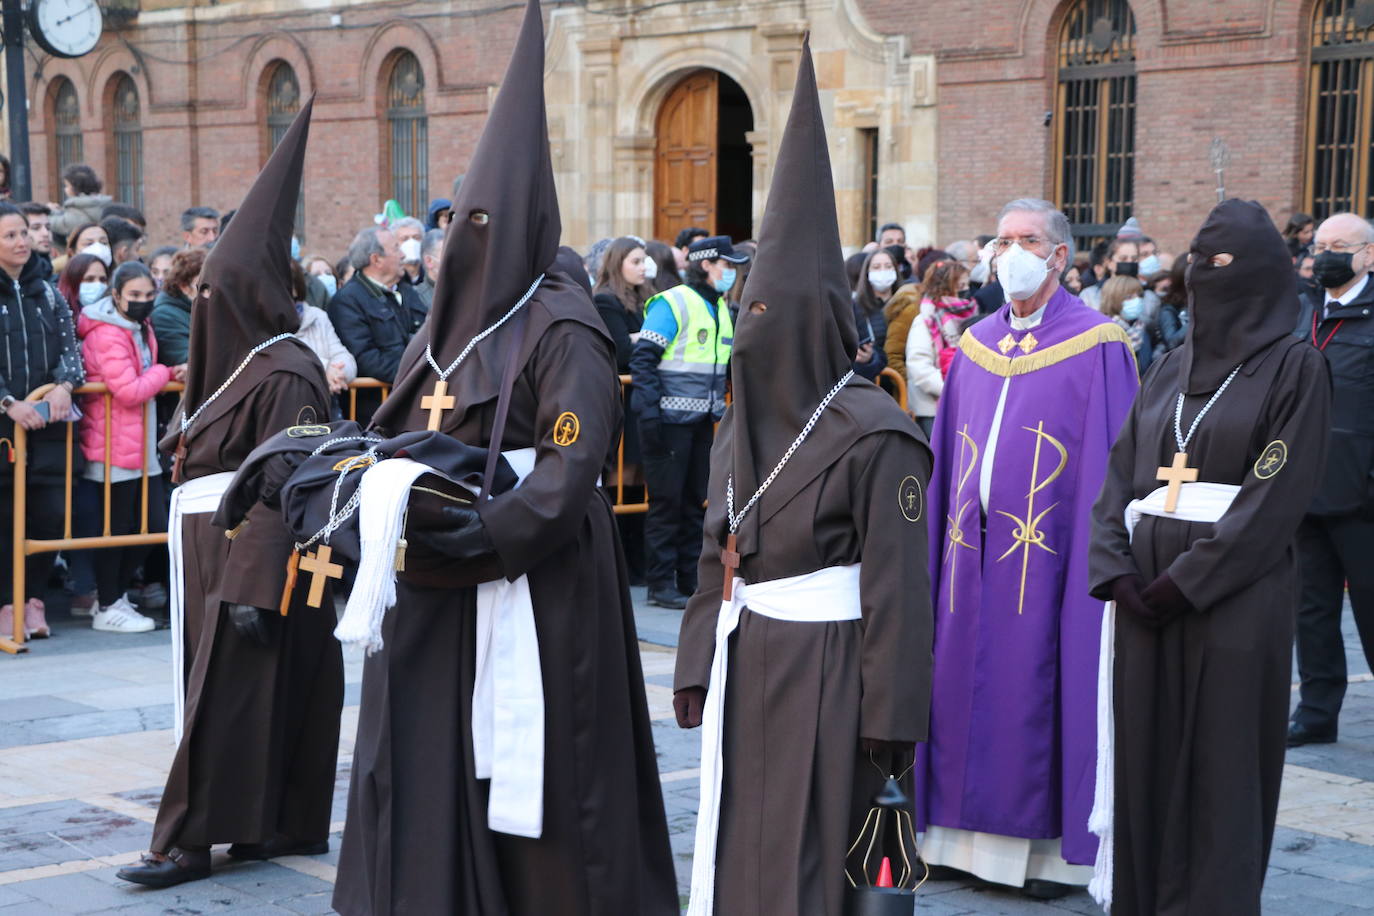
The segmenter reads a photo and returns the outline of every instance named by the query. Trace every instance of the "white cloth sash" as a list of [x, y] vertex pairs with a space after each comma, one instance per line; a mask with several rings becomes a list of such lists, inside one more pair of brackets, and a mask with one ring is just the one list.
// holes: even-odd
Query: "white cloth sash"
[[[1105, 604], [1101, 630], [1096, 714], [1097, 736], [1096, 780], [1093, 808], [1088, 822], [1089, 830], [1100, 839], [1089, 892], [1100, 905], [1110, 910], [1113, 879], [1115, 735], [1114, 731], [1113, 688], [1116, 606], [1114, 600]], [[1199, 523], [1217, 523], [1229, 509], [1240, 490], [1239, 485], [1193, 482], [1182, 484], [1175, 512], [1167, 512], [1164, 508], [1169, 486], [1160, 487], [1144, 498], [1130, 502], [1124, 512], [1128, 536], [1132, 537], [1140, 519], [1147, 515]]]
[[[544, 698], [538, 641], [528, 579], [523, 575], [512, 582], [503, 578], [476, 586], [476, 669], [471, 716], [475, 776], [491, 780], [487, 817], [491, 831], [536, 839], [542, 835], [544, 772]], [[396, 556], [412, 482], [433, 468], [409, 459], [387, 459], [366, 470], [360, 484], [361, 555], [357, 580], [335, 635], [342, 643], [362, 645], [370, 654], [382, 648], [381, 625], [385, 612], [396, 604]], [[534, 468], [535, 448], [502, 452], [521, 484]]]
[[235, 475], [235, 472], [221, 472], [186, 481], [173, 490], [169, 513], [169, 562], [171, 574], [170, 603], [174, 713], [174, 738], [178, 745], [183, 737], [186, 694], [185, 650], [185, 606], [186, 590], [184, 564], [183, 529], [183, 516], [215, 512]]
[[860, 596], [860, 563], [847, 566], [829, 567], [797, 576], [751, 584], [738, 577], [733, 579], [732, 599], [721, 603], [716, 630], [713, 659], [703, 715], [700, 781], [700, 800], [696, 831], [691, 893], [688, 916], [710, 916], [714, 912], [715, 868], [723, 774], [723, 731], [728, 659], [728, 639], [738, 626], [742, 609], [781, 621], [804, 623], [862, 620]]

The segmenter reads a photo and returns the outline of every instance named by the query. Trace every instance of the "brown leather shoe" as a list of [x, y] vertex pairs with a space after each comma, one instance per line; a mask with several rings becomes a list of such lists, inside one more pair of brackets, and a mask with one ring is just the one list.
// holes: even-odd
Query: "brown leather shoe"
[[125, 867], [117, 872], [117, 877], [126, 881], [154, 888], [165, 888], [210, 877], [211, 871], [209, 849], [189, 850], [173, 847], [164, 855], [151, 852], [143, 854], [138, 865]]

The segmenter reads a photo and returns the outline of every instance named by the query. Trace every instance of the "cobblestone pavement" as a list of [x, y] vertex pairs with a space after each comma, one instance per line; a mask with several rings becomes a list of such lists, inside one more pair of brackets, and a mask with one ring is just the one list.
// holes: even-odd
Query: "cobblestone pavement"
[[[36, 643], [27, 656], [0, 656], [0, 916], [54, 913], [187, 914], [212, 913], [297, 914], [328, 913], [356, 725], [361, 661], [350, 657], [330, 853], [319, 857], [290, 857], [267, 863], [234, 863], [217, 850], [213, 878], [160, 892], [129, 886], [113, 877], [118, 866], [135, 861], [148, 842], [157, 801], [172, 752], [168, 632], [127, 636], [98, 633], [56, 611], [56, 638]], [[1314, 916], [1374, 911], [1374, 685], [1350, 624], [1346, 636], [1352, 678], [1339, 744], [1294, 750], [1289, 754], [1278, 834], [1265, 893], [1265, 913]], [[685, 896], [697, 799], [697, 734], [678, 730], [671, 720], [671, 683], [678, 614], [641, 606], [638, 619], [647, 688], [680, 887]], [[1100, 912], [1082, 892], [1051, 904], [1034, 903], [1002, 888], [946, 882], [929, 884], [921, 893], [919, 914]]]

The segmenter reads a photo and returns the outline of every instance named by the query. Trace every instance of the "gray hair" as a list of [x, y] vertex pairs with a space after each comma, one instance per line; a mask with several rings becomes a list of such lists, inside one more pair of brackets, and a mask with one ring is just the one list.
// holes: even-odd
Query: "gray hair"
[[1037, 213], [1043, 216], [1047, 236], [1055, 244], [1066, 244], [1068, 248], [1067, 263], [1072, 265], [1076, 251], [1070, 223], [1066, 216], [1049, 201], [1035, 198], [1024, 198], [1011, 201], [1004, 206], [998, 217], [998, 223], [1009, 214], [1015, 212], [1024, 212]]
[[221, 214], [214, 208], [200, 206], [189, 208], [183, 211], [180, 218], [180, 224], [183, 232], [193, 231], [196, 219], [209, 219], [218, 222]]
[[437, 256], [438, 252], [442, 250], [445, 237], [445, 230], [441, 229], [433, 229], [426, 231], [422, 239], [422, 245], [421, 254], [422, 258], [428, 256]]
[[615, 239], [612, 238], [603, 238], [592, 244], [583, 259], [584, 266], [591, 277], [597, 277], [607, 250]]
[[1350, 218], [1360, 221], [1364, 230], [1364, 240], [1367, 242], [1374, 242], [1374, 224], [1359, 215], [1352, 212], [1344, 211], [1329, 215], [1327, 218], [1321, 221], [1322, 226], [1331, 221], [1339, 219]]
[[979, 249], [976, 243], [971, 240], [959, 240], [945, 246], [944, 250], [949, 256], [955, 260], [964, 261], [978, 256]]
[[425, 231], [424, 223], [418, 219], [414, 217], [407, 216], [392, 222], [389, 227], [392, 232], [396, 232], [402, 228], [418, 229], [422, 235]]
[[368, 266], [372, 255], [385, 256], [385, 250], [379, 239], [380, 232], [387, 231], [379, 227], [368, 227], [358, 233], [349, 246], [347, 254], [348, 263], [355, 270], [359, 271]]

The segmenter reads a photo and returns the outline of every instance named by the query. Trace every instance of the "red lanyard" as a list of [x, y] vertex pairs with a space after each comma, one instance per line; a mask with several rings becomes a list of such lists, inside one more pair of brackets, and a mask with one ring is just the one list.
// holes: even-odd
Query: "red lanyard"
[[1312, 342], [1320, 351], [1324, 351], [1327, 346], [1343, 324], [1345, 319], [1343, 318], [1338, 321], [1335, 326], [1319, 345], [1317, 342], [1318, 319], [1316, 310], [1314, 311], [1312, 325]]

